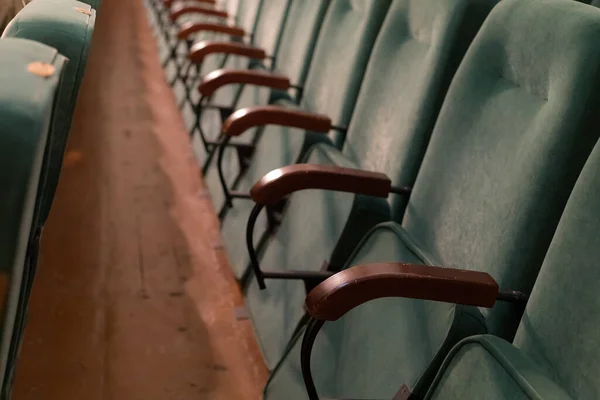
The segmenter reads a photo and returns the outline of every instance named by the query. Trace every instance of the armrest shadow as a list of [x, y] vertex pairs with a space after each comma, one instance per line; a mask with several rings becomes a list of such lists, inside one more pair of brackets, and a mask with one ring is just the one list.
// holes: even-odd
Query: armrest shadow
[[346, 168], [330, 165], [295, 164], [271, 171], [258, 181], [252, 188], [250, 192], [251, 196], [256, 203], [264, 205], [274, 205], [286, 196], [296, 191], [308, 189], [322, 189], [368, 195], [386, 198], [391, 190], [391, 181], [386, 175], [382, 173]]
[[284, 76], [262, 71], [248, 70], [220, 69], [208, 73], [203, 79], [199, 87], [200, 93], [204, 96], [211, 96], [216, 90], [225, 85], [234, 83], [241, 84], [249, 84], [283, 90], [287, 90], [290, 86], [290, 82], [288, 78]]
[[337, 320], [352, 309], [371, 300], [387, 297], [398, 297], [429, 300], [491, 308], [495, 304], [499, 289], [498, 285], [488, 273], [423, 265], [415, 265], [399, 263], [378, 263], [358, 266], [342, 271], [327, 279], [312, 290], [306, 298], [306, 304], [309, 314], [316, 319], [331, 321]]
[[254, 59], [264, 59], [266, 55], [265, 51], [259, 48], [252, 47], [244, 44], [213, 41], [202, 41], [193, 45], [189, 54], [188, 57], [193, 63], [202, 63], [203, 59], [210, 54], [218, 53], [242, 56]]
[[228, 14], [227, 11], [220, 10], [212, 8], [204, 7], [200, 5], [187, 3], [177, 4], [171, 8], [170, 15], [171, 20], [173, 21], [177, 20], [180, 16], [193, 13], [224, 18], [228, 18]]
[[[237, 37], [241, 37], [245, 36], [245, 32], [243, 28], [233, 25], [226, 24], [208, 23], [188, 22], [183, 24], [177, 34], [178, 40], [183, 40], [192, 34], [203, 31], [207, 31], [226, 34]], [[228, 43], [226, 42], [220, 42], [208, 41], [208, 43]], [[193, 46], [196, 46], [207, 41], [202, 41]], [[239, 43], [237, 45], [239, 46], [250, 47]]]

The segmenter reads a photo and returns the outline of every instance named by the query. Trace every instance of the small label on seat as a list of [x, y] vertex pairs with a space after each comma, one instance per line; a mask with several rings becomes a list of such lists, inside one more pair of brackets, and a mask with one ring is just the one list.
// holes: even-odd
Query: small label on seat
[[39, 62], [33, 62], [28, 64], [27, 69], [29, 72], [42, 77], [48, 77], [54, 75], [55, 71], [55, 67], [51, 64]]
[[88, 10], [84, 8], [80, 7], [75, 7], [75, 10], [80, 13], [83, 14], [88, 15], [88, 16], [92, 14], [91, 10]]

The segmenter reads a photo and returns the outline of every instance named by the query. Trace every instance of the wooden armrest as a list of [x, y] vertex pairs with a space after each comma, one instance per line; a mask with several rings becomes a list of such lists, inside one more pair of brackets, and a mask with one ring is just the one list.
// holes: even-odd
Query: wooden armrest
[[224, 123], [222, 129], [222, 133], [227, 136], [238, 136], [247, 130], [255, 126], [272, 125], [276, 125], [292, 127], [324, 133], [328, 132], [332, 128], [331, 120], [325, 115], [299, 111], [272, 105], [267, 106], [253, 106], [240, 109], [233, 113]]
[[172, 21], [177, 20], [180, 16], [193, 13], [206, 15], [219, 17], [224, 18], [228, 18], [228, 14], [227, 11], [220, 10], [212, 8], [203, 7], [199, 5], [194, 5], [187, 3], [177, 4], [173, 6], [170, 13], [170, 17]]
[[[199, 3], [216, 5], [216, 0], [185, 0], [186, 3]], [[164, 0], [164, 3], [167, 8], [169, 8], [178, 0]]]
[[488, 273], [423, 265], [415, 265], [399, 263], [380, 263], [356, 266], [340, 272], [321, 283], [310, 292], [306, 299], [307, 310], [313, 318], [330, 321], [336, 320], [357, 306], [372, 300], [385, 297], [398, 297], [429, 300], [491, 308], [495, 303], [499, 290], [498, 284]]
[[295, 164], [271, 171], [258, 181], [252, 188], [250, 192], [251, 197], [256, 203], [266, 205], [274, 205], [286, 196], [296, 191], [308, 189], [322, 189], [360, 194], [386, 198], [391, 190], [391, 181], [386, 175], [382, 173], [346, 168], [330, 165]]
[[201, 63], [206, 55], [218, 53], [235, 55], [249, 57], [247, 58], [263, 60], [266, 56], [266, 54], [264, 50], [239, 43], [210, 41], [202, 41], [193, 45], [189, 54], [188, 57], [193, 63]]
[[247, 70], [223, 69], [219, 69], [209, 73], [203, 78], [198, 91], [205, 96], [211, 96], [216, 90], [225, 85], [234, 83], [241, 84], [249, 84], [283, 90], [287, 90], [290, 86], [290, 81], [287, 77], [280, 75], [276, 75], [265, 71]]
[[237, 26], [225, 24], [209, 23], [188, 22], [183, 24], [181, 28], [177, 34], [178, 39], [183, 40], [187, 38], [192, 34], [203, 31], [208, 31], [227, 34], [231, 36], [242, 37], [246, 34], [243, 28]]

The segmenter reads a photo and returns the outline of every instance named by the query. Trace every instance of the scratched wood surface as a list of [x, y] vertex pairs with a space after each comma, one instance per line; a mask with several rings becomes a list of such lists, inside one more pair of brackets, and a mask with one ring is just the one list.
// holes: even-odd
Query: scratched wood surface
[[30, 306], [30, 315], [18, 368], [14, 394], [15, 400], [81, 400], [258, 399], [267, 376], [249, 322], [235, 320], [233, 308], [242, 301], [218, 243], [218, 224], [209, 200], [201, 198], [202, 185], [174, 99], [162, 76], [155, 43], [140, 0], [104, 0], [97, 24], [93, 47], [72, 130], [60, 185], [50, 219], [44, 233], [40, 266]]

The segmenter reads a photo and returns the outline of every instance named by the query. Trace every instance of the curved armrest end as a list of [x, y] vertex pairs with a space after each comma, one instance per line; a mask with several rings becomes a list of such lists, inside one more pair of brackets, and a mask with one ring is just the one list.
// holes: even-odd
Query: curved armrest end
[[193, 63], [201, 63], [207, 55], [216, 53], [236, 55], [247, 57], [253, 59], [264, 59], [266, 56], [265, 50], [239, 43], [212, 41], [202, 41], [193, 45], [189, 54], [188, 57]]
[[391, 190], [391, 181], [385, 174], [330, 165], [295, 164], [271, 171], [258, 181], [252, 188], [250, 192], [251, 196], [256, 203], [266, 205], [274, 205], [286, 196], [296, 191], [308, 189], [321, 189], [361, 194], [386, 198]]
[[211, 96], [216, 90], [225, 85], [234, 83], [241, 84], [249, 84], [267, 87], [282, 90], [287, 90], [290, 86], [290, 82], [288, 78], [281, 75], [277, 75], [262, 71], [225, 69], [220, 69], [208, 73], [203, 79], [199, 87], [200, 93], [204, 96]]
[[493, 307], [499, 290], [498, 285], [489, 274], [482, 272], [440, 267], [399, 263], [377, 263], [353, 267], [337, 273], [314, 288], [306, 298], [307, 309], [312, 318], [330, 321], [338, 319], [354, 308], [369, 301], [386, 297], [400, 297], [435, 301], [484, 307]]
[[170, 17], [172, 21], [176, 20], [180, 17], [186, 14], [191, 14], [195, 13], [223, 18], [228, 18], [228, 14], [227, 11], [220, 10], [212, 8], [203, 7], [199, 5], [192, 5], [188, 3], [181, 4], [177, 4], [171, 8]]
[[224, 123], [222, 129], [222, 133], [227, 136], [238, 136], [248, 129], [256, 126], [271, 125], [277, 125], [298, 128], [318, 132], [326, 133], [332, 128], [331, 120], [325, 115], [294, 110], [278, 106], [270, 105], [268, 106], [253, 106], [240, 109], [233, 113]]
[[[226, 34], [237, 37], [242, 37], [246, 34], [243, 28], [232, 25], [225, 24], [209, 23], [188, 22], [183, 24], [177, 34], [178, 39], [183, 40], [187, 38], [192, 34], [203, 31], [208, 31]], [[195, 46], [204, 42], [200, 42], [193, 46]]]

